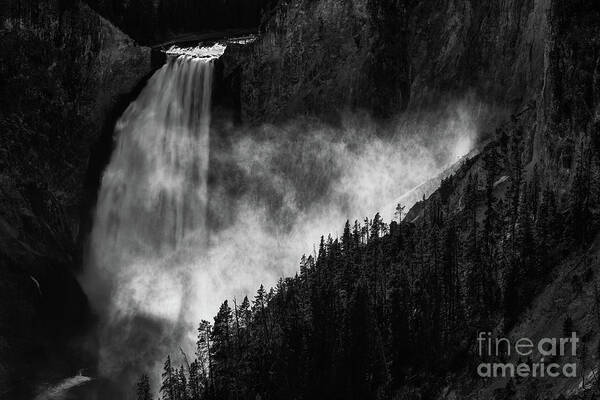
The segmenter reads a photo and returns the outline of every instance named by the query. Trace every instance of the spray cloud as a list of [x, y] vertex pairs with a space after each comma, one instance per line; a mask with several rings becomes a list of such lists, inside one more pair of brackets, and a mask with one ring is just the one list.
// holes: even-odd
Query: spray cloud
[[102, 320], [100, 330], [100, 374], [118, 379], [126, 391], [141, 371], [150, 372], [157, 383], [162, 359], [181, 350], [193, 355], [197, 322], [214, 314], [224, 299], [253, 294], [260, 284], [272, 285], [281, 277], [294, 274], [302, 254], [311, 253], [321, 235], [338, 235], [345, 221], [372, 217], [377, 211], [390, 210], [395, 199], [430, 178], [470, 150], [477, 140], [478, 126], [469, 102], [460, 102], [439, 113], [407, 117], [384, 126], [363, 115], [345, 116], [337, 127], [304, 118], [277, 125], [242, 127], [215, 124], [208, 139], [207, 97], [210, 62], [180, 61], [158, 72], [119, 122], [118, 148], [104, 176], [92, 238], [92, 260], [82, 282]]

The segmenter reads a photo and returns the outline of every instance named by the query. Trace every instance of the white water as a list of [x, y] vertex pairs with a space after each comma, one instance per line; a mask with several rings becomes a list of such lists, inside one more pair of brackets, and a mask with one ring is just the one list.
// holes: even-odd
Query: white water
[[99, 373], [109, 377], [122, 376], [122, 372], [132, 373], [141, 366], [149, 369], [165, 355], [165, 348], [179, 345], [184, 316], [189, 305], [188, 287], [191, 271], [182, 254], [192, 250], [201, 256], [206, 247], [207, 181], [209, 154], [209, 134], [213, 57], [171, 56], [166, 64], [153, 75], [137, 99], [129, 106], [116, 125], [116, 147], [102, 179], [91, 238], [89, 259], [82, 284], [100, 318], [99, 351], [100, 358]]

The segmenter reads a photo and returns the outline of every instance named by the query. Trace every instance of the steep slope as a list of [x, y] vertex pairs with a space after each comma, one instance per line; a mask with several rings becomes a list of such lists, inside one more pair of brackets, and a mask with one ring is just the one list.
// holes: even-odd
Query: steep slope
[[[597, 351], [599, 342], [599, 329], [598, 308], [600, 304], [598, 277], [600, 270], [599, 256], [600, 250], [598, 236], [591, 245], [568, 258], [554, 269], [549, 283], [531, 304], [518, 323], [507, 336], [514, 342], [520, 338], [530, 338], [535, 343], [544, 338], [559, 338], [569, 335], [572, 329], [580, 339], [574, 356], [569, 352], [557, 359], [561, 363], [573, 362], [577, 364], [577, 377], [549, 377], [525, 380], [496, 379], [488, 381], [480, 380], [472, 387], [468, 389], [471, 398], [493, 398], [494, 394], [513, 390], [516, 398], [525, 397], [533, 393], [550, 398], [557, 398], [561, 395], [567, 397], [597, 393], [599, 356]], [[518, 362], [518, 357], [513, 354], [511, 362]], [[539, 357], [534, 357], [533, 362], [540, 362]], [[566, 320], [570, 320], [570, 327], [566, 326]]]

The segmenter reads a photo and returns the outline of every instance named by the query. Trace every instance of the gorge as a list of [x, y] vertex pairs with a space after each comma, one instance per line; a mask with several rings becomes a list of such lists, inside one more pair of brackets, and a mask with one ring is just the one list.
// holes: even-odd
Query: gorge
[[93, 310], [98, 316], [98, 376], [125, 388], [132, 387], [139, 374], [146, 371], [157, 382], [163, 356], [180, 348], [184, 354], [194, 354], [197, 321], [210, 318], [223, 298], [244, 297], [263, 284], [272, 285], [283, 275], [291, 272], [303, 253], [309, 253], [323, 232], [336, 233], [340, 221], [369, 214], [383, 206], [390, 206], [394, 198], [441, 170], [442, 166], [455, 162], [476, 142], [477, 128], [464, 107], [429, 131], [439, 147], [420, 142], [418, 129], [396, 126], [383, 134], [375, 121], [348, 117], [342, 128], [298, 119], [285, 126], [211, 126], [211, 97], [214, 65], [229, 44], [248, 43], [248, 39], [230, 39], [222, 44], [192, 48], [168, 48], [166, 63], [157, 71], [115, 124], [115, 148], [102, 177], [89, 243], [89, 253], [80, 280]]
[[[210, 60], [172, 55], [137, 44], [112, 23], [145, 42], [170, 40], [195, 24], [198, 7], [179, 23], [191, 3], [177, 3], [159, 31], [148, 24], [158, 4], [100, 2], [12, 0], [1, 6], [1, 141], [0, 397], [20, 399], [52, 392], [66, 377], [91, 376], [80, 388], [104, 387], [111, 398], [128, 398], [140, 374], [149, 374], [153, 390], [165, 384], [159, 373], [169, 353], [179, 381], [191, 379], [190, 366], [210, 362], [213, 376], [203, 375], [196, 398], [394, 398], [524, 398], [541, 386], [534, 382], [481, 382], [469, 377], [470, 338], [476, 326], [513, 335], [579, 329], [588, 348], [597, 346], [598, 330], [594, 319], [598, 185], [598, 7], [590, 1], [534, 0], [429, 2], [301, 0], [268, 5], [260, 24], [253, 16], [241, 25], [217, 11], [215, 23], [259, 32], [253, 43], [228, 43], [221, 56]], [[581, 380], [543, 382], [546, 397], [576, 397], [593, 391]], [[372, 216], [431, 178], [426, 191], [412, 196], [401, 221]], [[262, 282], [268, 287], [249, 304], [248, 320], [239, 325], [238, 313]], [[196, 328], [219, 309], [213, 327], [199, 331], [213, 343], [204, 349]], [[593, 351], [579, 357], [588, 377], [593, 375], [597, 356]], [[442, 170], [475, 147], [475, 151], [446, 173]], [[351, 343], [369, 351], [353, 355], [346, 350]]]

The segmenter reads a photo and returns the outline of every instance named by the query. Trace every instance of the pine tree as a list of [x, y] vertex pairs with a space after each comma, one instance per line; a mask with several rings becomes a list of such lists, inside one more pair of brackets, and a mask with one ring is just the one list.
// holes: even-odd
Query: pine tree
[[149, 377], [144, 373], [140, 378], [136, 385], [136, 400], [152, 400]]
[[160, 390], [162, 400], [177, 400], [176, 393], [176, 379], [175, 375], [174, 370], [171, 363], [170, 354], [167, 358], [163, 367], [162, 380], [162, 384]]
[[186, 375], [184, 369], [183, 364], [179, 369], [175, 371], [175, 388], [176, 398], [179, 400], [189, 400], [188, 383]]
[[384, 229], [385, 224], [383, 222], [381, 217], [379, 213], [376, 213], [372, 221], [371, 222], [371, 226], [370, 231], [369, 240], [377, 240]]
[[217, 388], [228, 388], [229, 380], [228, 372], [230, 371], [233, 346], [232, 345], [231, 325], [232, 321], [232, 311], [227, 301], [223, 301], [218, 313], [214, 318], [214, 323], [212, 333], [212, 345], [211, 352], [215, 377], [215, 383]]
[[243, 329], [250, 327], [251, 317], [250, 303], [247, 296], [245, 296], [239, 308], [240, 322]]
[[198, 334], [197, 349], [196, 353], [199, 371], [206, 381], [206, 386], [210, 392], [214, 391], [212, 352], [212, 341], [211, 337], [212, 333], [212, 326], [207, 320], [202, 320], [199, 325], [198, 330]]
[[[265, 292], [264, 286], [261, 284], [258, 290], [253, 303], [252, 310], [252, 314], [256, 315], [261, 327], [264, 328], [263, 335], [265, 342], [265, 347], [270, 341], [270, 331], [268, 317], [266, 307], [267, 309], [267, 296]], [[321, 237], [321, 243], [323, 243], [323, 237]]]
[[354, 248], [358, 248], [361, 243], [361, 227], [358, 221], [359, 220], [355, 220], [353, 227], [352, 234], [354, 244]]
[[189, 370], [189, 380], [188, 378], [189, 396], [190, 400], [201, 400], [202, 388], [203, 388], [201, 368], [197, 359], [190, 363]]
[[352, 251], [353, 246], [352, 243], [352, 235], [351, 233], [349, 220], [347, 220], [345, 224], [343, 233], [342, 238], [342, 249], [345, 255], [349, 257]]
[[396, 206], [394, 214], [394, 216], [397, 222], [400, 223], [402, 222], [402, 217], [405, 207], [399, 203]]

